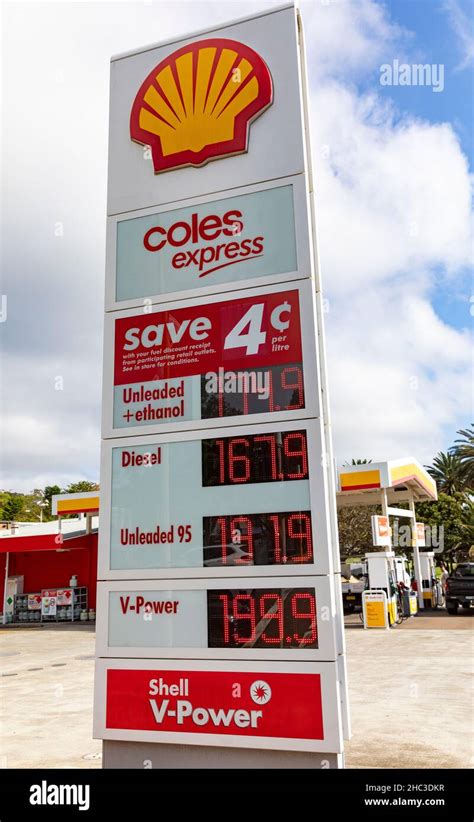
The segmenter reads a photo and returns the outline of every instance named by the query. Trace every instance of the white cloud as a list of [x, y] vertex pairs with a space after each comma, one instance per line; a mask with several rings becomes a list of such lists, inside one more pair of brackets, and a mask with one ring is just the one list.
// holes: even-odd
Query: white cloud
[[378, 66], [393, 44], [397, 44], [397, 55], [401, 56], [405, 47], [412, 38], [412, 34], [391, 20], [385, 6], [372, 0], [302, 0], [301, 7], [304, 25], [306, 46], [309, 55], [311, 69], [316, 72], [320, 81], [323, 77], [338, 78], [342, 76], [347, 80], [354, 80]]
[[471, 66], [474, 58], [474, 26], [472, 14], [473, 10], [472, 3], [468, 0], [464, 8], [459, 0], [444, 0], [443, 5], [446, 11], [450, 25], [457, 38], [461, 56], [461, 61], [457, 68], [458, 70], [462, 70]]
[[470, 407], [470, 346], [467, 334], [460, 333], [442, 323], [426, 299], [408, 290], [395, 292], [389, 284], [378, 284], [348, 298], [335, 298], [327, 319], [330, 372], [330, 387], [336, 453], [339, 463], [352, 457], [366, 457], [376, 459], [396, 458], [411, 454], [424, 462], [430, 461], [439, 448], [444, 447], [443, 429], [449, 426], [452, 432], [468, 418]]
[[341, 85], [332, 83], [315, 92], [312, 101], [313, 127], [313, 153], [316, 166], [317, 195], [319, 207], [318, 219], [321, 247], [330, 272], [330, 292], [347, 292], [390, 276], [413, 281], [413, 272], [439, 265], [453, 272], [469, 263], [470, 237], [470, 181], [467, 163], [452, 128], [447, 124], [434, 125], [403, 116], [395, 121], [392, 111], [380, 103], [376, 95], [368, 95], [361, 99]]
[[[452, 439], [455, 429], [471, 418], [470, 370], [471, 348], [467, 331], [459, 331], [443, 323], [431, 306], [431, 295], [442, 277], [457, 290], [465, 286], [465, 274], [470, 261], [470, 179], [467, 163], [455, 134], [448, 124], [432, 124], [395, 114], [373, 94], [361, 98], [340, 83], [327, 83], [312, 94], [312, 127], [318, 226], [323, 288], [331, 307], [326, 323], [335, 450], [341, 462], [350, 457], [394, 458], [412, 453], [423, 461], [430, 461], [438, 449], [446, 447], [446, 430]], [[470, 319], [466, 300], [466, 328]]]

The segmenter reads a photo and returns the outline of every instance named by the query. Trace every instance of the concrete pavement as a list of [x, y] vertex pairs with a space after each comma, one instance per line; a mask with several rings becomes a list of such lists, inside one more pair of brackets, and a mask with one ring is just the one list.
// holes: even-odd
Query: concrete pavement
[[[353, 739], [346, 743], [346, 766], [352, 768], [374, 767], [389, 768], [473, 767], [472, 743], [472, 617], [468, 613], [455, 618], [439, 614], [417, 618], [391, 631], [363, 631], [356, 615], [350, 618], [346, 633]], [[77, 625], [39, 628], [23, 628], [0, 631], [0, 754], [2, 767], [64, 767], [101, 768], [101, 742], [92, 739], [94, 627]]]

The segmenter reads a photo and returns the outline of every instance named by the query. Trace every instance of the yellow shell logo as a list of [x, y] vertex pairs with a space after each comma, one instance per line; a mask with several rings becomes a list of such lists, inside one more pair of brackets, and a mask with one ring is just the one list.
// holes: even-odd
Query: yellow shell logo
[[199, 167], [212, 159], [245, 152], [248, 144], [249, 125], [272, 103], [273, 96], [272, 79], [267, 65], [255, 51], [241, 43], [226, 39], [208, 39], [183, 47], [165, 59], [151, 72], [142, 85], [133, 104], [130, 122], [130, 136], [136, 142], [151, 147], [155, 173], [190, 165]]

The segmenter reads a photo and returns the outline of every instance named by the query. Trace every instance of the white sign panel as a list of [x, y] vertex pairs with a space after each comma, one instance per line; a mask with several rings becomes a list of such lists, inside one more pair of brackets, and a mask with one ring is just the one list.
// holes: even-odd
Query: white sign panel
[[172, 575], [179, 577], [233, 577], [323, 574], [331, 572], [324, 472], [319, 459], [322, 446], [320, 421], [237, 427], [211, 432], [191, 433], [134, 439], [126, 438], [103, 443], [101, 517], [104, 524], [100, 533], [99, 579], [161, 578]]
[[181, 660], [177, 661], [102, 659], [96, 662], [94, 737], [109, 740], [237, 747], [318, 752], [341, 752], [342, 747], [339, 689], [336, 662], [299, 662], [297, 666], [279, 662], [230, 662]]
[[242, 186], [302, 173], [304, 169], [304, 157], [295, 7], [289, 7], [194, 36], [113, 58], [111, 65], [108, 214], [113, 215]]
[[181, 297], [197, 296], [274, 282], [281, 282], [310, 276], [312, 270], [309, 243], [306, 196], [304, 189], [304, 177], [300, 176], [275, 183], [270, 183], [182, 202], [179, 208], [157, 207], [108, 218], [108, 251], [106, 281], [106, 310], [144, 305], [144, 300], [154, 303]]
[[122, 656], [159, 658], [258, 659], [307, 659], [323, 661], [337, 660], [334, 631], [335, 603], [331, 577], [282, 577], [272, 580], [260, 577], [249, 580], [190, 580], [98, 582], [97, 652], [101, 656]]

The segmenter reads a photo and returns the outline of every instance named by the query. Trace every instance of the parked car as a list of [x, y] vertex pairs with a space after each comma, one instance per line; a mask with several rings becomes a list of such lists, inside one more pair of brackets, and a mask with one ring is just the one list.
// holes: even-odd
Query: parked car
[[459, 606], [465, 608], [469, 608], [474, 605], [474, 562], [467, 562], [459, 564], [446, 580], [446, 591], [445, 595], [446, 601], [446, 607], [449, 614], [456, 614]]

